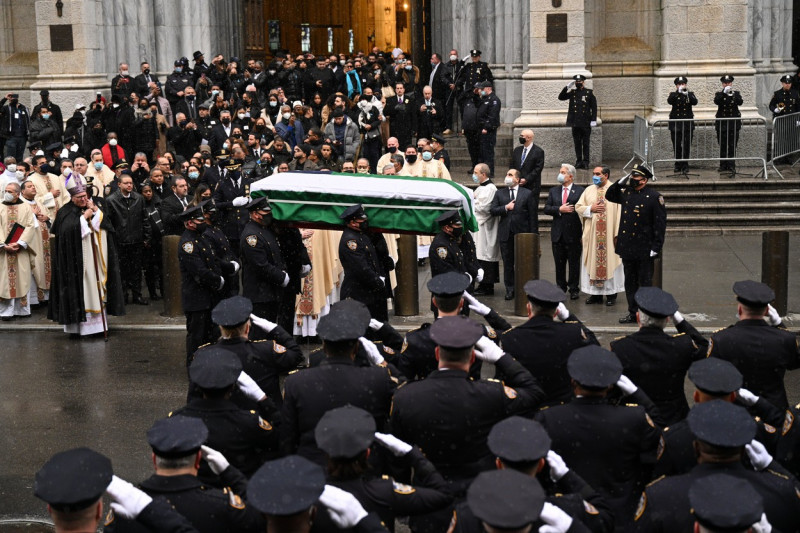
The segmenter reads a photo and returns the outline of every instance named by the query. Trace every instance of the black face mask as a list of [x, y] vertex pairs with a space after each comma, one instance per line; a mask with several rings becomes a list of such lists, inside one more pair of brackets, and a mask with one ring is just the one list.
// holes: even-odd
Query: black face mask
[[195, 97], [195, 95], [186, 95], [186, 99], [189, 101], [194, 101]]
[[230, 124], [231, 120], [230, 118], [222, 118], [221, 121], [224, 125]]
[[415, 154], [411, 154], [413, 155], [406, 155], [405, 157], [406, 161], [410, 164], [414, 164], [415, 163], [417, 159], [417, 155]]
[[146, 75], [149, 75], [150, 73], [150, 69], [148, 68], [149, 69], [145, 69], [143, 73]]
[[392, 147], [388, 147], [388, 152], [393, 154], [396, 153], [397, 149], [397, 147], [391, 146]]
[[526, 139], [524, 137], [520, 136], [519, 139], [518, 138], [520, 144], [524, 145], [526, 141]]
[[359, 227], [360, 231], [365, 232], [368, 230], [369, 226], [369, 221], [367, 220], [363, 220], [359, 225]]
[[203, 233], [207, 228], [207, 224], [204, 222], [200, 223], [196, 222], [195, 225], [195, 230], [199, 233]]
[[463, 227], [453, 227], [452, 230], [452, 236], [457, 239], [461, 237], [463, 234]]

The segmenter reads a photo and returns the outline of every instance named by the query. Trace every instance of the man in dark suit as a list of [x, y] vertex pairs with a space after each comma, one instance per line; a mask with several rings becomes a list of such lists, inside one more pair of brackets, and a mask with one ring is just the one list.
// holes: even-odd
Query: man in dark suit
[[514, 298], [514, 235], [521, 233], [538, 233], [538, 222], [536, 209], [538, 205], [531, 191], [519, 186], [521, 174], [518, 170], [510, 169], [507, 173], [505, 179], [506, 188], [498, 190], [492, 202], [490, 212], [492, 216], [500, 216], [500, 221], [498, 235], [504, 267], [504, 282], [506, 289], [505, 299], [510, 300]]
[[[430, 85], [432, 89], [434, 99], [444, 102], [447, 98], [449, 94], [449, 90], [448, 83], [444, 76], [445, 65], [442, 62], [442, 57], [437, 53], [433, 53], [431, 59], [431, 72], [428, 79], [428, 85]], [[443, 122], [445, 117], [440, 117]]]
[[220, 124], [217, 124], [212, 127], [209, 138], [209, 145], [213, 153], [216, 153], [223, 149], [223, 146], [231, 136], [233, 127], [231, 121], [231, 114], [229, 110], [222, 110], [220, 113]]
[[184, 92], [184, 97], [178, 101], [174, 109], [176, 117], [178, 113], [182, 113], [185, 115], [186, 119], [191, 121], [198, 118], [199, 109], [198, 108], [199, 104], [196, 100], [196, 94], [194, 88], [190, 87], [187, 87]]
[[[555, 265], [556, 283], [563, 292], [569, 290], [570, 299], [574, 300], [578, 298], [580, 293], [579, 287], [582, 229], [582, 223], [579, 216], [575, 211], [575, 204], [580, 198], [584, 190], [582, 186], [574, 184], [575, 167], [565, 163], [561, 168], [558, 178], [560, 184], [551, 188], [544, 209], [545, 214], [552, 216], [551, 239]], [[569, 264], [569, 281], [566, 275], [567, 264]]]
[[134, 78], [134, 90], [140, 98], [146, 97], [150, 92], [149, 83], [152, 82], [158, 84], [159, 80], [155, 74], [151, 74], [149, 62], [141, 62], [141, 73]]
[[163, 223], [165, 235], [181, 235], [184, 231], [184, 224], [181, 215], [188, 206], [187, 194], [188, 192], [188, 186], [185, 178], [179, 177], [174, 180], [171, 194], [165, 194], [161, 201], [160, 214]]
[[406, 95], [404, 85], [399, 82], [395, 84], [396, 96], [386, 99], [386, 103], [384, 114], [390, 121], [390, 135], [398, 139], [400, 149], [404, 150], [411, 144], [416, 128], [416, 120], [418, 107], [415, 104], [413, 95]]
[[520, 145], [513, 150], [511, 159], [510, 168], [520, 171], [521, 175], [520, 185], [532, 191], [536, 197], [537, 205], [541, 186], [541, 174], [544, 164], [544, 153], [543, 149], [533, 143], [534, 137], [534, 133], [531, 129], [526, 129], [521, 131], [519, 138]]
[[417, 137], [430, 139], [434, 133], [440, 133], [442, 129], [442, 120], [444, 116], [444, 107], [441, 102], [433, 97], [432, 87], [428, 86], [424, 86], [422, 93], [423, 96], [417, 108]]

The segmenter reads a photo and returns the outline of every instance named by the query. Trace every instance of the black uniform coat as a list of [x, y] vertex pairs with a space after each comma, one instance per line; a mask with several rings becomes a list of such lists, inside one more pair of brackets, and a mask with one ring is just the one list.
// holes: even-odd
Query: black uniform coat
[[346, 226], [343, 230], [338, 249], [339, 256], [344, 272], [341, 290], [341, 299], [351, 298], [367, 305], [386, 300], [386, 284], [380, 279], [385, 269], [369, 236]]
[[667, 217], [665, 203], [661, 194], [647, 186], [638, 191], [630, 186], [624, 188], [620, 186], [618, 181], [610, 186], [606, 193], [606, 200], [622, 205], [622, 210], [615, 252], [623, 259], [647, 259], [650, 255], [650, 250], [660, 254], [663, 246], [665, 236]]
[[[575, 211], [568, 213], [562, 213], [558, 210], [562, 204], [563, 185], [558, 185], [550, 188], [544, 208], [544, 213], [553, 217], [551, 228], [551, 240], [553, 243], [562, 242], [569, 244], [576, 243], [581, 243], [583, 227], [580, 215]], [[567, 197], [567, 203], [574, 206], [580, 198], [585, 188], [573, 183]], [[538, 194], [538, 190], [534, 194]]]
[[494, 82], [493, 74], [487, 62], [481, 61], [474, 62], [470, 61], [465, 63], [461, 72], [459, 73], [458, 78], [463, 84], [458, 84], [466, 91], [472, 91], [476, 83], [485, 81]]
[[633, 334], [615, 339], [610, 345], [611, 350], [617, 355], [623, 366], [623, 373], [645, 392], [657, 406], [664, 422], [671, 425], [687, 416], [689, 408], [684, 391], [684, 383], [687, 372], [692, 363], [706, 356], [708, 349], [708, 341], [690, 324], [685, 320], [675, 326], [679, 333], [675, 335], [666, 334], [661, 328], [644, 327]]
[[525, 183], [521, 185], [533, 192], [538, 199], [541, 188], [541, 173], [543, 169], [545, 159], [545, 155], [543, 149], [537, 145], [532, 143], [528, 150], [524, 163], [521, 162], [524, 146], [518, 146], [513, 149], [509, 168], [520, 171], [521, 179], [526, 179]]
[[592, 90], [584, 87], [571, 90], [566, 85], [559, 94], [558, 99], [562, 101], [569, 100], [569, 104], [566, 125], [570, 127], [590, 127], [591, 122], [596, 121], [597, 113], [597, 102]]
[[570, 376], [567, 371], [567, 360], [574, 349], [593, 344], [599, 344], [594, 333], [582, 324], [575, 315], [571, 314], [563, 323], [548, 316], [534, 316], [524, 323], [502, 334], [501, 342], [504, 350], [518, 361], [536, 377], [545, 393], [544, 405], [553, 405], [569, 402], [573, 395]]
[[498, 240], [502, 242], [513, 240], [515, 234], [522, 233], [538, 233], [538, 214], [534, 206], [538, 206], [538, 191], [536, 197], [529, 189], [519, 186], [515, 194], [515, 202], [514, 209], [509, 211], [504, 207], [511, 201], [509, 188], [499, 188], [494, 196], [490, 209], [491, 215], [500, 217], [498, 232]]
[[[770, 100], [769, 107], [774, 117], [780, 116], [800, 111], [800, 94], [793, 88], [787, 91], [782, 88], [774, 92], [772, 99]], [[779, 112], [775, 113], [776, 108]], [[781, 106], [778, 104], [784, 104]]]
[[[235, 198], [249, 195], [252, 179], [237, 171], [228, 171], [226, 177], [217, 183], [213, 193], [213, 198], [216, 206], [220, 213], [220, 227], [230, 241], [239, 241], [244, 227], [249, 221], [249, 212], [245, 206], [235, 207], [232, 202]], [[235, 181], [238, 180], [238, 187]]]
[[[219, 261], [223, 263], [229, 263], [233, 261], [239, 262], [239, 259], [235, 256], [225, 235], [218, 227], [208, 224], [201, 237], [213, 250]], [[238, 273], [233, 273], [226, 277], [226, 286], [228, 286], [228, 279], [238, 277]]]
[[502, 105], [498, 96], [493, 92], [490, 94], [481, 98], [477, 112], [477, 117], [478, 129], [490, 131], [495, 130], [501, 125], [500, 117], [500, 113]]
[[786, 370], [800, 368], [800, 348], [797, 336], [793, 333], [779, 327], [770, 326], [762, 319], [746, 319], [712, 334], [708, 354], [730, 362], [742, 373], [744, 380], [743, 387], [748, 389], [756, 395], [761, 396], [777, 407], [785, 409], [789, 406], [784, 385], [784, 377]]
[[[721, 118], [730, 118], [741, 117], [739, 106], [743, 104], [743, 99], [739, 91], [732, 90], [730, 94], [726, 94], [724, 91], [715, 92], [714, 104], [718, 106], [718, 110], [714, 117]], [[737, 129], [741, 129], [741, 121], [733, 121], [737, 124]]]
[[[686, 94], [675, 91], [670, 93], [668, 97], [667, 103], [672, 106], [669, 116], [670, 119], [690, 119], [694, 117], [692, 106], [697, 105], [698, 101], [694, 93], [690, 91]], [[669, 129], [672, 131], [686, 131], [687, 126], [686, 122], [669, 122]], [[695, 127], [694, 122], [690, 122], [692, 131]]]
[[429, 249], [429, 256], [431, 272], [431, 277], [447, 272], [455, 272], [464, 273], [468, 272], [468, 263], [461, 247], [461, 240], [456, 238], [441, 230], [435, 237], [432, 242]]
[[181, 299], [184, 312], [211, 310], [219, 300], [219, 292], [223, 285], [222, 277], [233, 273], [233, 267], [228, 263], [221, 262], [212, 249], [201, 237], [199, 233], [193, 230], [186, 229], [180, 239], [179, 244], [178, 256], [181, 275]]
[[358, 367], [349, 359], [329, 358], [317, 367], [290, 374], [284, 382], [284, 402], [282, 411], [281, 450], [284, 454], [296, 453], [320, 464], [325, 465], [325, 454], [316, 447], [314, 432], [318, 421], [328, 410], [348, 405], [359, 407], [370, 413], [375, 419], [378, 431], [382, 431], [389, 415], [392, 398], [396, 385], [388, 370], [382, 367]]
[[240, 244], [240, 251], [242, 263], [242, 277], [243, 293], [255, 303], [279, 302], [282, 294], [285, 277], [287, 273], [279, 242], [275, 234], [269, 227], [263, 226], [251, 220], [246, 224], [242, 233]]

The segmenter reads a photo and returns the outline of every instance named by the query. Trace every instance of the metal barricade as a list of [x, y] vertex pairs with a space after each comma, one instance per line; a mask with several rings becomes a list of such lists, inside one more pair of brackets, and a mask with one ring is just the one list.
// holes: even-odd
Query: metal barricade
[[649, 150], [647, 164], [653, 171], [655, 180], [656, 174], [655, 165], [659, 163], [675, 163], [675, 175], [690, 176], [686, 170], [689, 162], [697, 163], [701, 166], [706, 166], [710, 163], [732, 163], [740, 161], [759, 161], [762, 169], [756, 176], [763, 174], [767, 180], [767, 124], [762, 117], [757, 118], [726, 118], [658, 120], [650, 124], [648, 136]]
[[775, 117], [773, 121], [770, 164], [776, 173], [783, 179], [785, 178], [775, 165], [776, 160], [800, 152], [800, 111], [786, 115]]
[[637, 158], [646, 164], [649, 151], [649, 144], [648, 125], [647, 120], [643, 117], [637, 115], [634, 117], [633, 132], [633, 143], [632, 152], [633, 154], [630, 160], [624, 165], [623, 170], [625, 169]]

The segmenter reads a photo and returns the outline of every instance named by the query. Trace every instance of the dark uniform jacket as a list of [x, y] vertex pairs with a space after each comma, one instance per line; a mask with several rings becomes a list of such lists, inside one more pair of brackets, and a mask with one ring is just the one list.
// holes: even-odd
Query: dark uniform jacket
[[432, 242], [429, 249], [429, 256], [431, 272], [431, 277], [447, 272], [452, 272], [467, 273], [469, 270], [471, 259], [466, 257], [462, 248], [461, 243], [468, 233], [464, 232], [459, 240], [441, 230], [435, 237]]
[[590, 127], [592, 121], [596, 121], [597, 115], [597, 102], [592, 89], [588, 89], [584, 87], [579, 89], [569, 90], [568, 87], [564, 87], [557, 98], [562, 101], [569, 100], [569, 104], [566, 125], [570, 127]]
[[645, 392], [657, 406], [665, 424], [674, 424], [688, 415], [689, 408], [684, 391], [684, 383], [687, 372], [692, 363], [706, 356], [708, 349], [708, 341], [690, 324], [685, 320], [675, 326], [679, 333], [675, 335], [669, 335], [659, 328], [645, 327], [628, 336], [618, 338], [610, 343], [610, 347], [620, 360], [623, 366], [623, 373]]
[[447, 480], [453, 483], [453, 492], [465, 490], [473, 478], [480, 472], [494, 468], [494, 457], [488, 449], [486, 440], [493, 425], [508, 416], [530, 414], [545, 396], [536, 380], [522, 365], [506, 354], [497, 361], [496, 366], [506, 377], [505, 383], [494, 380], [471, 380], [466, 371], [451, 369], [435, 371], [424, 380], [406, 384], [395, 393], [391, 417], [392, 434], [406, 442], [418, 445]]
[[282, 411], [281, 450], [284, 454], [296, 453], [320, 464], [325, 465], [325, 454], [317, 448], [314, 433], [318, 421], [328, 410], [348, 405], [359, 407], [372, 414], [379, 432], [385, 426], [396, 385], [388, 370], [382, 367], [357, 367], [351, 359], [328, 358], [320, 366], [290, 374], [284, 382], [284, 402]]
[[242, 263], [242, 277], [243, 293], [255, 303], [279, 302], [281, 297], [286, 273], [286, 268], [277, 237], [272, 230], [251, 220], [246, 224], [242, 233], [240, 245], [240, 252]]
[[180, 239], [178, 255], [181, 278], [181, 299], [184, 312], [211, 310], [219, 300], [218, 292], [223, 286], [222, 278], [226, 275], [230, 275], [233, 271], [233, 266], [228, 263], [223, 263], [217, 258], [212, 249], [201, 237], [199, 233], [193, 230], [186, 229]]
[[503, 349], [518, 361], [536, 377], [545, 393], [544, 405], [550, 406], [571, 401], [573, 393], [570, 376], [567, 371], [567, 360], [574, 349], [593, 344], [599, 344], [594, 333], [582, 324], [575, 315], [571, 314], [563, 323], [548, 316], [534, 316], [523, 324], [503, 333], [501, 340]]
[[800, 415], [800, 403], [793, 408], [787, 409], [784, 414], [785, 416], [781, 427], [778, 428], [780, 435], [775, 456], [775, 458], [791, 472], [796, 477], [800, 477], [800, 422], [797, 420]]
[[[226, 177], [218, 182], [213, 193], [213, 198], [216, 206], [220, 213], [220, 227], [230, 241], [238, 241], [245, 225], [249, 220], [249, 213], [246, 206], [235, 207], [232, 202], [235, 198], [249, 195], [252, 180], [238, 171], [228, 172]], [[238, 187], [235, 181], [238, 180]]]
[[476, 83], [487, 81], [494, 82], [493, 74], [487, 63], [483, 61], [473, 62], [464, 63], [464, 67], [462, 71], [459, 75], [459, 80], [463, 81], [462, 90], [472, 91]]
[[480, 130], [477, 118], [477, 113], [481, 102], [480, 97], [471, 92], [463, 92], [459, 103], [461, 105], [462, 119], [462, 129], [466, 132], [471, 132], [475, 133]]
[[[672, 106], [669, 116], [670, 119], [690, 119], [694, 117], [692, 106], [697, 105], [698, 101], [694, 93], [690, 91], [686, 94], [675, 91], [669, 94], [667, 103]], [[670, 131], [685, 131], [689, 128], [686, 122], [670, 122], [669, 127]], [[692, 120], [689, 124], [692, 130], [695, 128], [695, 124]]]
[[[795, 88], [787, 91], [782, 88], [774, 92], [772, 99], [770, 100], [769, 107], [774, 117], [780, 116], [800, 111], [800, 95]], [[779, 112], [775, 113], [776, 108]]]
[[[202, 234], [201, 238], [213, 249], [216, 256], [221, 262], [226, 263], [233, 261], [239, 262], [239, 258], [236, 257], [231, 248], [229, 242], [221, 229], [213, 225], [207, 225], [206, 229]], [[231, 287], [228, 285], [229, 279], [238, 277], [238, 271], [226, 277], [226, 287]]]
[[[718, 106], [718, 110], [714, 117], [721, 118], [728, 118], [741, 117], [739, 106], [743, 104], [743, 99], [739, 91], [732, 90], [730, 94], [720, 91], [715, 93], [714, 104]], [[738, 130], [741, 126], [741, 121], [735, 121]]]
[[339, 256], [344, 272], [341, 290], [341, 299], [352, 298], [367, 305], [386, 299], [386, 285], [380, 278], [384, 271], [384, 266], [379, 258], [378, 253], [369, 236], [346, 226], [343, 230], [338, 249]]
[[800, 348], [797, 335], [779, 327], [770, 326], [762, 319], [746, 319], [712, 334], [708, 354], [729, 361], [742, 373], [744, 380], [743, 387], [760, 396], [779, 408], [785, 409], [789, 406], [784, 385], [785, 370], [800, 368]]
[[615, 252], [623, 259], [644, 259], [650, 257], [650, 251], [661, 252], [665, 237], [667, 217], [665, 203], [661, 194], [647, 186], [638, 191], [631, 186], [622, 188], [618, 181], [610, 186], [606, 193], [606, 200], [622, 205], [622, 210]]
[[478, 129], [490, 131], [495, 130], [502, 124], [500, 120], [501, 102], [499, 98], [494, 92], [480, 99], [480, 104], [477, 111], [477, 117]]
[[[190, 73], [184, 72], [178, 73], [173, 71], [166, 79], [164, 92], [166, 97], [169, 102], [171, 107], [174, 111], [178, 102], [182, 97], [177, 94], [184, 91], [186, 87], [190, 86], [192, 83], [192, 77]], [[131, 94], [129, 90], [127, 94]]]
[[447, 169], [449, 170], [451, 165], [451, 160], [449, 155], [446, 149], [443, 148], [437, 152], [433, 153], [433, 160], [441, 160]]
[[119, 190], [106, 199], [106, 211], [109, 215], [116, 234], [115, 239], [118, 244], [135, 244], [150, 241], [151, 233], [148, 214], [145, 206], [144, 199], [139, 193], [132, 191], [129, 198], [124, 198]]
[[[397, 369], [396, 365], [401, 348], [403, 344], [403, 336], [398, 333], [388, 322], [384, 322], [382, 327], [375, 332], [371, 327], [366, 334], [370, 336], [370, 341], [373, 342], [386, 362], [392, 376], [396, 378], [401, 382], [407, 381], [403, 378], [402, 373]], [[356, 366], [365, 367], [373, 366], [363, 345], [358, 343], [353, 361]], [[322, 347], [309, 352], [308, 359], [308, 367], [316, 367], [326, 360], [327, 356]]]

